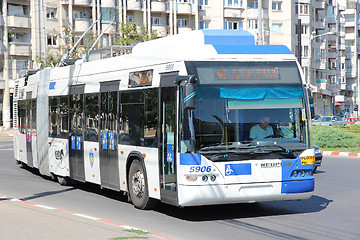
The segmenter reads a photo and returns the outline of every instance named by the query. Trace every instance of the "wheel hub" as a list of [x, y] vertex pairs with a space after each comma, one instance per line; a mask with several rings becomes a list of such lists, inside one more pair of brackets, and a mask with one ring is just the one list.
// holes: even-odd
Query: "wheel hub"
[[132, 177], [132, 190], [136, 197], [137, 196], [138, 198], [142, 198], [142, 197], [144, 193], [145, 186], [144, 183], [145, 183], [143, 174], [142, 173], [139, 169]]

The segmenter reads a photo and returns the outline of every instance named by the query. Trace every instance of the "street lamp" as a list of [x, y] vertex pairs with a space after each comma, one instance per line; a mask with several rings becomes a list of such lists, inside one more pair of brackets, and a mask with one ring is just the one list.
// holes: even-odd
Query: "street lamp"
[[313, 88], [311, 81], [313, 76], [312, 75], [312, 42], [315, 38], [327, 35], [333, 35], [337, 33], [331, 31], [329, 32], [323, 33], [318, 35], [314, 35], [317, 33], [314, 31], [310, 34], [309, 38], [308, 63], [308, 70], [307, 68], [308, 75], [307, 80], [307, 84], [306, 84], [310, 89]]

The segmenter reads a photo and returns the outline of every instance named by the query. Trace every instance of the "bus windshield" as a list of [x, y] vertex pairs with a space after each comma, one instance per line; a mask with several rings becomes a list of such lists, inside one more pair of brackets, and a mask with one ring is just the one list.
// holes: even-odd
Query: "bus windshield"
[[233, 149], [244, 149], [249, 150], [263, 146], [273, 146], [290, 151], [302, 150], [306, 149], [306, 124], [303, 107], [303, 91], [301, 86], [274, 86], [268, 87], [250, 86], [244, 87], [222, 86], [205, 86], [199, 85], [195, 87], [195, 109], [183, 109], [182, 116], [180, 143], [181, 152], [185, 153], [188, 152], [203, 153], [211, 151], [227, 151]]

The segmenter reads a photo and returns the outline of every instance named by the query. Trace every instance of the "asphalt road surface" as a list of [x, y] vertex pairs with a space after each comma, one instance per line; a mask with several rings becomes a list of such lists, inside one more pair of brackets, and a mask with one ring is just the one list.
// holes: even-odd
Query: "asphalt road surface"
[[[57, 208], [139, 228], [174, 239], [217, 239], [285, 239], [289, 240], [324, 239], [330, 240], [335, 239], [359, 240], [360, 234], [360, 158], [325, 157], [321, 166], [316, 174], [316, 185], [314, 194], [309, 200], [278, 202], [270, 202], [250, 204], [239, 204], [197, 207], [179, 208], [162, 204], [155, 211], [144, 211], [135, 209], [121, 194], [108, 190], [102, 190], [97, 186], [90, 184], [77, 184], [73, 186], [61, 186], [57, 183], [39, 176], [36, 172], [24, 169], [14, 163], [11, 138], [0, 137], [0, 195], [23, 200], [32, 203]], [[49, 226], [43, 225], [44, 232], [48, 227], [58, 225], [59, 229], [65, 227], [55, 222], [48, 222]], [[3, 221], [8, 221], [0, 218], [0, 227]]]

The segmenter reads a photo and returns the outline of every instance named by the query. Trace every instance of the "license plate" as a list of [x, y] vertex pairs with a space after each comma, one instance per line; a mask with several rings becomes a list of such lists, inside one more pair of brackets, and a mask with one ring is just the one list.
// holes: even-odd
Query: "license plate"
[[304, 157], [301, 157], [301, 165], [311, 165], [315, 164], [315, 156], [308, 156]]

